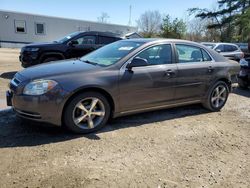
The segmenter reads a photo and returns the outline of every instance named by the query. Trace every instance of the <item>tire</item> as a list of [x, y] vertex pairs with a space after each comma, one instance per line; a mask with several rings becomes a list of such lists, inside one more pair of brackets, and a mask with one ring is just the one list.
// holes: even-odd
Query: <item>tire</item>
[[207, 98], [203, 104], [204, 107], [213, 112], [215, 112], [219, 111], [223, 108], [227, 101], [229, 93], [229, 89], [228, 85], [225, 82], [221, 81], [217, 81], [209, 91]]
[[53, 62], [51, 61], [56, 61], [61, 60], [55, 57], [47, 57], [49, 58], [45, 58], [42, 62], [42, 63]]
[[240, 78], [238, 78], [238, 84], [240, 88], [246, 90], [244, 89], [248, 89], [248, 83]]
[[71, 131], [75, 133], [79, 133], [84, 134], [94, 132], [104, 127], [108, 120], [110, 116], [110, 105], [108, 101], [102, 94], [95, 92], [85, 92], [74, 97], [69, 103], [66, 107], [66, 108], [63, 115], [63, 122], [66, 127], [67, 128]]

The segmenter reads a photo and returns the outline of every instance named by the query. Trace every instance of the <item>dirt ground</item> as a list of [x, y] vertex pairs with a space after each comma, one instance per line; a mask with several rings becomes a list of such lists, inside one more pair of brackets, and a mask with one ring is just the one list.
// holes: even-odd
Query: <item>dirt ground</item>
[[[95, 134], [83, 135], [77, 135], [71, 134], [58, 127], [49, 127], [39, 124], [23, 122], [19, 120], [11, 110], [0, 112], [0, 187], [53, 187], [57, 188], [66, 187], [152, 187], [158, 188], [187, 187], [199, 187], [250, 188], [250, 90], [244, 91], [236, 88], [230, 96], [224, 109], [217, 113], [210, 113], [199, 105], [195, 105], [147, 113], [112, 120], [104, 129]], [[10, 72], [20, 69], [19, 64], [11, 65], [15, 60], [9, 59], [7, 67], [1, 65], [1, 72]], [[5, 96], [2, 92], [6, 87], [7, 79], [1, 78], [1, 96]], [[13, 57], [18, 56], [13, 52]], [[1, 63], [6, 61], [0, 60]], [[3, 57], [1, 53], [0, 59]]]
[[17, 71], [21, 70], [21, 64], [19, 61], [19, 55], [20, 49], [14, 49], [0, 48], [0, 110], [4, 108], [6, 108], [5, 93], [7, 91], [9, 82], [9, 79], [13, 77], [13, 76], [16, 72]]

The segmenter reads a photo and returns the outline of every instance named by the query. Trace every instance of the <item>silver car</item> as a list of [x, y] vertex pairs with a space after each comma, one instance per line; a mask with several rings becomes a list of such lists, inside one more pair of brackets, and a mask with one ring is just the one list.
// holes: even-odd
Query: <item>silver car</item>
[[228, 43], [202, 43], [202, 44], [211, 49], [213, 49], [225, 57], [226, 57], [233, 60], [239, 61], [244, 57], [244, 53], [241, 50], [236, 44]]

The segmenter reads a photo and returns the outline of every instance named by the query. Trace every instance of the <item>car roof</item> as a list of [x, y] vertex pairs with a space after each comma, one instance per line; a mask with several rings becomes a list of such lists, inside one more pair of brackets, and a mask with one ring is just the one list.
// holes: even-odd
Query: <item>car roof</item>
[[110, 37], [121, 38], [118, 34], [110, 32], [106, 32], [96, 31], [87, 31], [85, 32], [79, 32], [79, 34], [94, 35], [98, 35]]
[[200, 47], [200, 44], [195, 42], [186, 40], [178, 39], [158, 38], [136, 38], [134, 39], [127, 39], [127, 41], [139, 42], [146, 43], [157, 43], [162, 42], [177, 43], [184, 43], [188, 44], [199, 45]]

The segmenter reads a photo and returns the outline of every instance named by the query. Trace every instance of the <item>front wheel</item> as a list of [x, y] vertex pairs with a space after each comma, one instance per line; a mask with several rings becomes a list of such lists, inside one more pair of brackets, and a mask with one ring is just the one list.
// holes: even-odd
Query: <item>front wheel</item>
[[107, 99], [102, 95], [98, 93], [94, 92], [87, 92], [78, 95], [71, 100], [67, 106], [65, 110], [64, 116], [63, 118], [65, 126], [72, 131], [76, 133], [88, 133], [96, 131], [100, 129], [105, 125], [109, 118], [110, 114], [110, 106]]
[[211, 111], [219, 111], [223, 108], [226, 103], [227, 99], [228, 99], [229, 91], [228, 85], [224, 82], [222, 81], [218, 81], [210, 90], [208, 96], [206, 100], [203, 104], [204, 107]]

